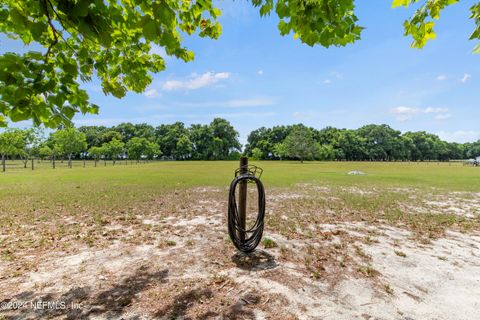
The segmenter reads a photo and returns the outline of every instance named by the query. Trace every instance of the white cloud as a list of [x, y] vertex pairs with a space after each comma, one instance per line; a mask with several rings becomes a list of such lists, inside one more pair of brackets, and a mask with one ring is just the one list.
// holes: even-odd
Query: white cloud
[[451, 118], [453, 116], [449, 113], [445, 113], [441, 114], [437, 114], [434, 118], [436, 120], [446, 120]]
[[255, 97], [251, 98], [239, 99], [235, 99], [220, 101], [214, 101], [192, 102], [179, 102], [174, 104], [177, 106], [191, 108], [201, 108], [205, 107], [207, 108], [211, 107], [228, 108], [256, 107], [276, 105], [278, 99], [273, 97]]
[[473, 131], [457, 130], [459, 131], [449, 132], [443, 131], [437, 132], [437, 135], [442, 139], [449, 142], [460, 142], [458, 143], [472, 142], [476, 141], [480, 139], [480, 131]]
[[442, 74], [440, 75], [438, 75], [436, 79], [439, 81], [443, 81], [447, 79], [447, 76]]
[[327, 85], [332, 83], [333, 82], [329, 79], [327, 79], [322, 82]]
[[390, 113], [394, 114], [396, 119], [399, 121], [405, 121], [410, 120], [421, 111], [417, 108], [413, 108], [404, 106], [400, 106], [390, 109]]
[[437, 114], [442, 113], [446, 113], [450, 110], [447, 108], [440, 108], [428, 107], [425, 109], [425, 113], [432, 113]]
[[258, 70], [257, 73], [259, 75], [263, 75], [264, 73], [264, 71], [262, 70]]
[[160, 96], [160, 94], [157, 89], [153, 88], [149, 89], [144, 92], [144, 95], [148, 98], [155, 98]]
[[275, 99], [269, 98], [254, 98], [250, 99], [244, 99], [230, 100], [225, 103], [229, 107], [235, 108], [240, 107], [247, 107], [268, 106], [273, 105], [276, 103]]
[[183, 81], [177, 80], [171, 80], [167, 81], [163, 84], [162, 89], [166, 91], [181, 90], [193, 90], [202, 88], [210, 86], [215, 84], [230, 77], [230, 73], [226, 72], [221, 72], [217, 73], [211, 72], [207, 72], [202, 74], [198, 74], [194, 73], [187, 79]]
[[448, 108], [440, 108], [428, 107], [423, 111], [427, 114], [435, 114], [434, 119], [437, 120], [446, 120], [451, 118], [452, 116], [451, 112], [450, 114]]
[[470, 78], [471, 80], [471, 75], [467, 73], [463, 74], [465, 75], [459, 80], [463, 83], [466, 83]]
[[404, 106], [400, 106], [395, 108], [390, 109], [390, 113], [395, 115], [396, 120], [401, 121], [407, 121], [413, 119], [416, 115], [421, 114], [429, 114], [433, 115], [435, 120], [446, 120], [452, 117], [452, 114], [450, 113], [448, 108], [442, 108], [428, 107], [424, 109], [408, 107]]

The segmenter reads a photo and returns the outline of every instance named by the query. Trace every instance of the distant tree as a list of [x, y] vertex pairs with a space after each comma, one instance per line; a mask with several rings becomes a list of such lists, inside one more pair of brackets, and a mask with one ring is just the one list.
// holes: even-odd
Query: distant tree
[[141, 156], [146, 156], [149, 146], [149, 142], [146, 138], [140, 137], [133, 137], [126, 143], [126, 147], [129, 159], [132, 159], [137, 161], [137, 162], [143, 157]]
[[258, 148], [254, 148], [251, 152], [252, 156], [252, 159], [255, 160], [261, 160], [263, 156], [263, 154], [262, 150]]
[[113, 128], [112, 129], [120, 134], [126, 142], [127, 142], [134, 137], [136, 137], [136, 129], [134, 124], [127, 122], [129, 123], [122, 123], [118, 125]]
[[255, 149], [261, 153], [261, 158], [263, 158], [272, 150], [273, 146], [270, 142], [270, 137], [271, 129], [264, 127], [255, 130], [250, 133], [247, 138], [247, 143], [245, 147], [245, 155], [253, 157], [253, 151]]
[[187, 135], [183, 135], [178, 139], [176, 147], [175, 155], [177, 159], [186, 159], [190, 157], [193, 150], [193, 146], [192, 143]]
[[[155, 128], [152, 126], [148, 124], [144, 123], [139, 123], [141, 124], [135, 124], [134, 127], [134, 136], [137, 137], [142, 137], [150, 141], [154, 141], [155, 139]], [[130, 139], [125, 139], [126, 142]]]
[[107, 143], [113, 140], [123, 141], [124, 138], [123, 138], [122, 134], [112, 129], [110, 129], [102, 133], [101, 138], [102, 143]]
[[39, 148], [38, 150], [38, 154], [41, 160], [46, 159], [47, 159], [52, 157], [53, 153], [52, 149], [46, 144], [42, 144]]
[[[399, 144], [401, 132], [393, 129], [387, 125], [381, 125], [369, 124], [358, 129], [354, 132], [360, 137], [363, 138], [365, 151], [369, 160], [383, 161], [388, 160], [393, 160], [401, 156], [399, 154], [401, 148], [401, 144]], [[358, 160], [359, 156], [356, 157]]]
[[102, 147], [101, 147], [94, 146], [89, 149], [88, 148], [88, 153], [94, 160], [94, 165], [96, 168], [98, 160], [103, 156], [105, 155], [105, 149]]
[[20, 154], [24, 164], [24, 168], [26, 168], [28, 160], [32, 159], [32, 164], [31, 168], [34, 170], [33, 159], [38, 153], [40, 145], [42, 140], [40, 130], [37, 128], [32, 128], [24, 130], [23, 131], [24, 147]]
[[109, 130], [107, 127], [103, 126], [82, 126], [78, 128], [79, 131], [84, 133], [86, 136], [87, 145], [87, 149], [89, 149], [94, 146], [99, 147], [101, 146], [103, 142], [102, 137], [105, 132]]
[[125, 151], [125, 144], [121, 141], [114, 138], [110, 142], [102, 144], [102, 148], [104, 148], [106, 154], [109, 156], [115, 166], [116, 161]]
[[287, 151], [285, 143], [276, 143], [273, 148], [273, 152], [274, 156], [279, 158], [281, 160], [287, 157], [288, 157], [288, 151]]
[[58, 130], [52, 134], [53, 139], [55, 147], [54, 154], [58, 151], [59, 153], [68, 157], [68, 165], [71, 169], [72, 165], [72, 155], [86, 150], [87, 146], [86, 135], [75, 128], [71, 127]]
[[145, 155], [146, 155], [148, 159], [153, 159], [154, 157], [158, 157], [162, 155], [162, 152], [158, 144], [154, 142], [150, 141], [148, 141], [147, 146], [145, 151]]
[[466, 155], [469, 158], [473, 158], [480, 157], [480, 140], [477, 141], [469, 145]]
[[320, 160], [327, 161], [334, 160], [335, 158], [335, 149], [330, 145], [322, 145], [318, 144], [317, 147], [317, 153], [316, 158]]
[[231, 151], [241, 151], [241, 145], [238, 139], [239, 134], [231, 124], [227, 120], [220, 118], [215, 118], [209, 125], [211, 129], [213, 136], [214, 142], [213, 147], [215, 150], [215, 157], [214, 159], [218, 160], [227, 159]]
[[369, 156], [367, 152], [365, 139], [357, 134], [355, 130], [344, 129], [338, 132], [338, 135], [336, 141], [336, 146], [342, 151], [337, 154], [338, 159], [351, 160], [355, 161], [369, 159]]
[[19, 129], [8, 129], [1, 133], [0, 134], [0, 152], [2, 160], [2, 171], [5, 172], [6, 170], [6, 160], [5, 162], [7, 156], [16, 156], [22, 153], [25, 146], [25, 140], [23, 131]]
[[292, 130], [292, 131], [286, 138], [284, 142], [288, 157], [293, 158], [298, 158], [302, 164], [304, 160], [313, 158], [317, 152], [317, 146], [312, 136], [311, 130], [303, 126], [298, 126]]
[[212, 151], [212, 143], [213, 137], [212, 139], [213, 134], [211, 128], [207, 125], [194, 124], [190, 127], [189, 134], [189, 138], [192, 143], [192, 158], [198, 160], [209, 160], [213, 158]]
[[159, 126], [155, 129], [155, 134], [157, 142], [159, 146], [162, 151], [164, 156], [174, 158], [176, 158], [176, 149], [178, 141], [180, 137], [189, 133], [185, 126], [182, 122], [176, 122], [173, 124], [163, 124]]

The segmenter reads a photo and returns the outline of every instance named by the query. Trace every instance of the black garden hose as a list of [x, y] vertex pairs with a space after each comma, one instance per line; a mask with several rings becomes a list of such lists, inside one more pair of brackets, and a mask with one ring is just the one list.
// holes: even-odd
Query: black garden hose
[[[228, 209], [228, 229], [229, 235], [236, 248], [243, 253], [249, 253], [255, 250], [255, 249], [260, 242], [263, 234], [265, 211], [265, 192], [264, 187], [260, 179], [250, 172], [242, 174], [235, 177], [230, 186]], [[235, 193], [238, 183], [247, 183], [252, 181], [257, 186], [258, 196], [258, 214], [254, 225], [248, 230], [241, 227], [239, 213]]]

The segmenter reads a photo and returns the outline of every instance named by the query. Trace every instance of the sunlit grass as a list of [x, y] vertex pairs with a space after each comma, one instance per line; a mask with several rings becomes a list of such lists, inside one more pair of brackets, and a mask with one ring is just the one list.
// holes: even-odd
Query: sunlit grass
[[[57, 169], [52, 169], [49, 162], [35, 163], [36, 170], [24, 169], [21, 160], [14, 163], [10, 163], [6, 173], [0, 175], [0, 210], [5, 213], [11, 211], [34, 211], [40, 209], [53, 209], [57, 206], [72, 208], [79, 206], [101, 209], [127, 207], [135, 202], [153, 198], [167, 191], [201, 186], [227, 188], [238, 164], [234, 161], [222, 161], [214, 162], [194, 161], [158, 162], [143, 164], [127, 164], [119, 162], [114, 167], [109, 161], [106, 166], [100, 161], [97, 167], [93, 167], [93, 161], [87, 162], [85, 169], [81, 161], [75, 163], [72, 169], [67, 168], [65, 163], [57, 162]], [[480, 168], [467, 167], [457, 163], [390, 163], [368, 162], [308, 162], [301, 164], [297, 162], [264, 162], [251, 162], [263, 168], [264, 172], [262, 179], [267, 189], [274, 187], [290, 187], [293, 193], [297, 184], [310, 183], [331, 188], [338, 188], [337, 196], [357, 207], [374, 210], [378, 210], [381, 205], [390, 203], [402, 196], [402, 192], [390, 193], [382, 190], [398, 188], [420, 189], [432, 192], [466, 191], [480, 192]], [[377, 201], [357, 195], [342, 192], [341, 188], [377, 189]], [[359, 176], [353, 176], [346, 174], [352, 170], [360, 170], [367, 174]]]

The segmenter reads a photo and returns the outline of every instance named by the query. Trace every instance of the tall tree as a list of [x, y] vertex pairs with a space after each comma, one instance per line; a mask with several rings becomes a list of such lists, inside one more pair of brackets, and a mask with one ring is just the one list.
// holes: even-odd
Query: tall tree
[[88, 153], [94, 160], [94, 165], [96, 168], [98, 160], [103, 156], [105, 156], [106, 152], [105, 148], [101, 147], [94, 146], [88, 149]]
[[115, 138], [108, 142], [109, 143], [105, 143], [101, 146], [103, 147], [107, 155], [109, 156], [113, 163], [114, 166], [115, 164], [117, 159], [124, 154], [125, 150], [125, 144], [121, 141]]
[[5, 172], [6, 170], [6, 156], [16, 156], [22, 153], [25, 146], [25, 140], [23, 131], [19, 129], [8, 129], [1, 133], [0, 134], [0, 151], [2, 162], [2, 171]]
[[146, 156], [149, 145], [148, 146], [149, 141], [145, 138], [141, 137], [133, 137], [126, 143], [126, 147], [129, 159], [132, 159], [137, 161], [137, 162], [143, 157], [141, 156]]
[[213, 147], [215, 148], [215, 159], [219, 160], [223, 159], [227, 159], [231, 152], [236, 150], [241, 151], [241, 145], [238, 139], [239, 134], [231, 124], [227, 120], [220, 118], [215, 118], [210, 124], [211, 129], [214, 141]]
[[157, 142], [164, 155], [164, 156], [168, 157], [175, 158], [176, 154], [176, 149], [178, 141], [182, 135], [188, 135], [188, 131], [185, 127], [184, 123], [180, 122], [176, 122], [173, 124], [169, 124], [167, 125], [163, 124], [159, 126], [155, 129], [155, 133], [157, 140]]
[[309, 159], [313, 159], [317, 151], [317, 146], [312, 136], [310, 129], [300, 125], [293, 129], [291, 133], [287, 136], [284, 142], [287, 153], [289, 157], [299, 159], [302, 164], [304, 160]]
[[190, 128], [189, 133], [190, 139], [192, 143], [192, 158], [198, 160], [209, 160], [213, 158], [212, 151], [213, 151], [212, 146], [213, 141], [211, 128], [207, 125], [193, 124]]
[[177, 142], [175, 155], [177, 159], [182, 159], [184, 160], [190, 157], [193, 150], [193, 148], [192, 143], [187, 135], [182, 135]]
[[34, 169], [33, 160], [34, 156], [38, 153], [40, 145], [42, 141], [40, 129], [36, 128], [31, 128], [23, 131], [24, 148], [20, 154], [24, 163], [24, 168], [26, 168], [28, 160], [32, 159], [32, 164], [31, 168]]
[[58, 130], [52, 134], [53, 139], [56, 149], [62, 154], [68, 156], [68, 165], [71, 169], [72, 165], [72, 155], [86, 150], [87, 146], [86, 137], [84, 133], [79, 131], [76, 128], [71, 127]]

